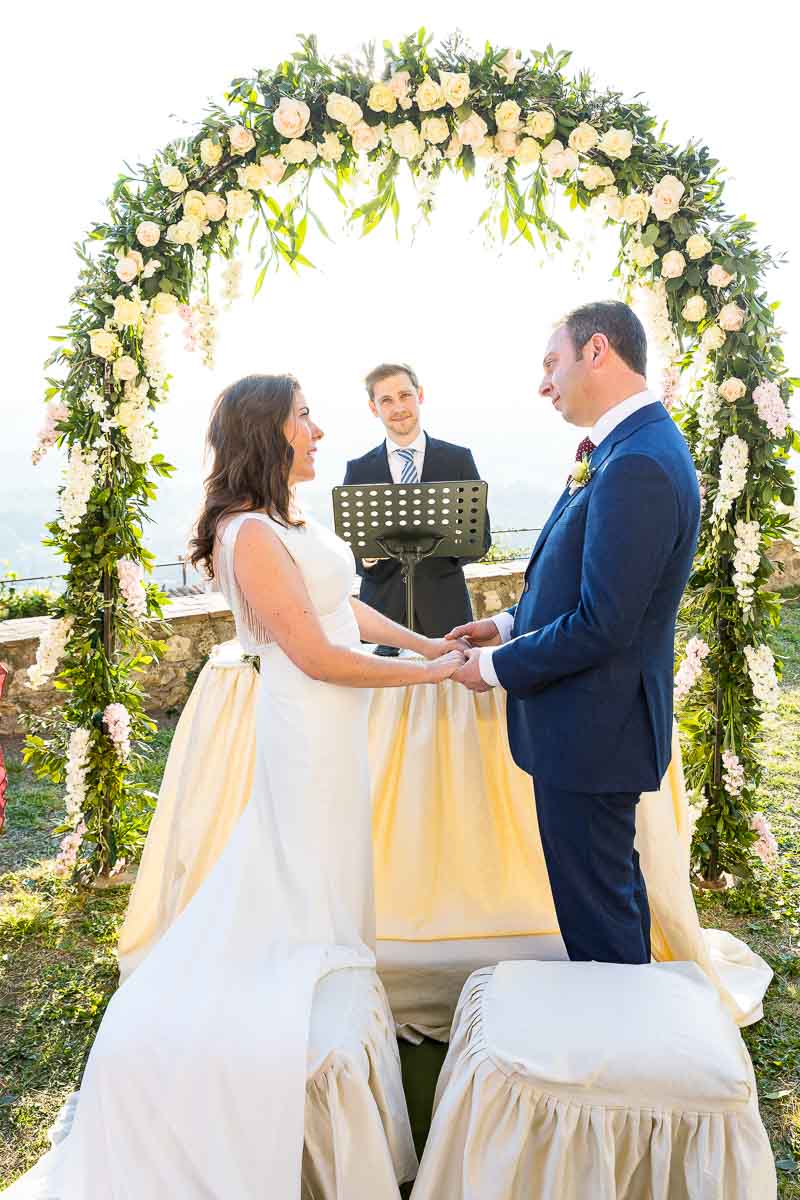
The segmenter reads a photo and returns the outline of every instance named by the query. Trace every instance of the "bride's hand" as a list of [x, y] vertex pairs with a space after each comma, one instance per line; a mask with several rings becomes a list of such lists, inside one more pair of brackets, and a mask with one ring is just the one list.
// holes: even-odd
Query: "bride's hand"
[[420, 646], [419, 652], [428, 660], [435, 660], [457, 649], [465, 653], [469, 648], [469, 643], [464, 639], [450, 639], [443, 637], [439, 638], [424, 638], [424, 644]]
[[451, 651], [426, 663], [422, 668], [424, 675], [424, 681], [428, 683], [437, 683], [450, 678], [455, 672], [461, 668], [466, 660], [465, 654], [460, 650], [451, 650]]

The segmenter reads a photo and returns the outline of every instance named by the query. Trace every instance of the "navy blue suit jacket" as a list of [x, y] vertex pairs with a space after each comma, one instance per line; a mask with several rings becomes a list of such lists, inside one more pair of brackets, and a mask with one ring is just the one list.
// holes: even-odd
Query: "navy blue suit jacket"
[[509, 739], [514, 759], [522, 769], [551, 786], [578, 792], [638, 792], [658, 789], [670, 761], [673, 708], [674, 634], [676, 616], [696, 548], [700, 505], [695, 469], [684, 437], [659, 401], [635, 411], [612, 431], [591, 456], [591, 480], [572, 495], [565, 489], [540, 534], [529, 561], [523, 595], [514, 609], [514, 640], [496, 650], [492, 659], [500, 682], [507, 691]]

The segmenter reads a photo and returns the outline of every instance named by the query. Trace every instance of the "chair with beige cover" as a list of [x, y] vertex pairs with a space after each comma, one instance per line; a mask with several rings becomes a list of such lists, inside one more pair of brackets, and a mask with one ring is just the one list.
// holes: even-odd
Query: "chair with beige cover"
[[677, 962], [645, 966], [532, 961], [504, 963], [475, 972], [465, 984], [454, 1020], [450, 1049], [437, 1086], [433, 1122], [413, 1194], [414, 1200], [774, 1200], [777, 1187], [772, 1152], [759, 1114], [753, 1068], [738, 1029], [720, 1000], [718, 992], [695, 963]]

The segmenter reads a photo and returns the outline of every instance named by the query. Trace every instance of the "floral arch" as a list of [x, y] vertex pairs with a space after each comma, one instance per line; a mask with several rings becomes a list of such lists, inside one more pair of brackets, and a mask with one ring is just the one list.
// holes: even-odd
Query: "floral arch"
[[[704, 502], [700, 543], [681, 618], [690, 637], [676, 677], [688, 783], [702, 809], [695, 835], [694, 860], [707, 877], [748, 870], [759, 765], [757, 750], [762, 721], [777, 702], [776, 667], [766, 638], [778, 618], [778, 599], [766, 589], [772, 568], [765, 550], [787, 528], [794, 491], [787, 453], [800, 442], [789, 426], [788, 401], [795, 382], [786, 376], [774, 313], [763, 292], [763, 273], [777, 261], [754, 241], [754, 225], [724, 210], [722, 171], [705, 146], [694, 142], [680, 149], [664, 141], [645, 105], [594, 88], [589, 75], [565, 76], [569, 55], [548, 50], [527, 55], [489, 45], [478, 55], [457, 34], [435, 49], [423, 29], [394, 46], [386, 42], [380, 79], [369, 49], [360, 60], [323, 61], [311, 36], [280, 66], [232, 81], [223, 106], [212, 106], [194, 132], [116, 180], [106, 217], [78, 248], [81, 266], [68, 321], [48, 362], [47, 414], [34, 462], [55, 442], [69, 449], [59, 511], [47, 539], [69, 565], [62, 614], [42, 640], [30, 674], [32, 687], [54, 674], [64, 701], [56, 714], [31, 728], [25, 754], [38, 772], [67, 783], [60, 867], [83, 876], [113, 872], [136, 852], [148, 823], [151, 801], [133, 781], [133, 769], [154, 725], [145, 715], [138, 677], [159, 650], [152, 623], [161, 617], [159, 591], [145, 580], [153, 559], [143, 544], [143, 525], [157, 479], [172, 469], [153, 449], [153, 419], [169, 388], [159, 335], [174, 312], [184, 321], [187, 344], [211, 358], [215, 333], [208, 265], [215, 254], [228, 260], [223, 275], [228, 296], [238, 289], [238, 245], [260, 238], [261, 267], [255, 290], [280, 262], [302, 268], [307, 237], [320, 224], [311, 207], [312, 185], [326, 184], [366, 235], [388, 214], [398, 219], [397, 173], [411, 172], [425, 216], [443, 170], [483, 179], [491, 200], [480, 220], [495, 223], [501, 240], [546, 244], [561, 233], [547, 206], [552, 189], [563, 188], [572, 207], [598, 206], [620, 234], [618, 272], [624, 294], [642, 288], [654, 336], [667, 354], [664, 392], [694, 454]], [[356, 204], [352, 184], [369, 179], [370, 199]]]

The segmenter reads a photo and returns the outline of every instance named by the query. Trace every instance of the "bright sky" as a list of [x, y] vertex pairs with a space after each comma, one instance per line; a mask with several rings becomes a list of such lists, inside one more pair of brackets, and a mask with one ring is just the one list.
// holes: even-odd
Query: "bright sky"
[[[589, 67], [599, 85], [644, 95], [674, 141], [700, 137], [729, 169], [728, 206], [758, 221], [761, 241], [788, 252], [793, 260], [770, 281], [770, 299], [780, 299], [787, 358], [794, 374], [800, 373], [800, 238], [797, 219], [796, 62], [783, 4], [768, 0], [758, 5], [702, 6], [682, 0], [658, 10], [641, 3], [493, 7], [439, 1], [392, 6], [383, 17], [375, 3], [223, 6], [198, 2], [188, 7], [142, 0], [131, 8], [84, 0], [44, 13], [38, 5], [18, 7], [16, 36], [4, 63], [2, 84], [11, 179], [0, 192], [6, 309], [0, 420], [0, 511], [7, 491], [42, 487], [55, 496], [58, 454], [37, 469], [26, 465], [42, 413], [42, 361], [49, 351], [48, 336], [67, 315], [67, 298], [77, 271], [71, 246], [96, 216], [123, 162], [147, 157], [202, 114], [207, 98], [219, 99], [231, 77], [276, 63], [293, 50], [297, 29], [318, 34], [323, 54], [352, 51], [368, 40], [396, 39], [424, 24], [439, 39], [458, 26], [479, 50], [487, 38], [499, 46], [572, 48], [574, 68]], [[254, 303], [246, 297], [223, 319], [217, 369], [210, 375], [175, 342], [170, 363], [176, 376], [169, 404], [160, 417], [163, 453], [199, 482], [202, 441], [208, 410], [219, 388], [247, 371], [292, 370], [299, 376], [328, 439], [319, 474], [326, 484], [340, 481], [345, 458], [362, 453], [380, 439], [359, 382], [367, 369], [383, 358], [407, 358], [417, 366], [428, 391], [427, 426], [439, 436], [472, 444], [480, 466], [482, 437], [494, 462], [507, 443], [507, 475], [522, 479], [537, 475], [557, 492], [576, 437], [535, 394], [542, 349], [552, 319], [573, 303], [610, 294], [609, 272], [614, 252], [610, 236], [595, 237], [590, 261], [579, 237], [567, 254], [546, 262], [521, 243], [499, 258], [471, 231], [485, 202], [482, 188], [455, 180], [443, 187], [432, 227], [397, 242], [389, 227], [363, 241], [343, 233], [333, 247], [311, 234], [305, 250], [320, 269], [294, 278], [287, 270], [269, 278]]]

